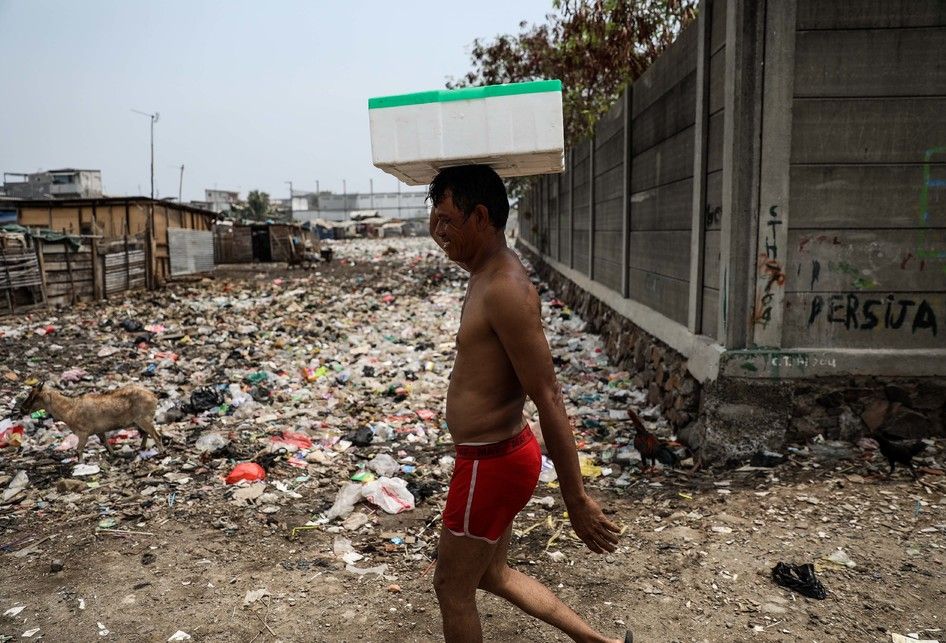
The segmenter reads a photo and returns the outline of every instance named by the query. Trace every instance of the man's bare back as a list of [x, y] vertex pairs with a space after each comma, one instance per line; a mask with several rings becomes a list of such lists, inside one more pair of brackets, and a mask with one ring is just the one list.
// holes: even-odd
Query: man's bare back
[[460, 328], [457, 335], [457, 354], [447, 397], [446, 416], [450, 433], [456, 443], [495, 442], [514, 436], [522, 427], [522, 412], [526, 395], [504, 348], [490, 322], [490, 311], [484, 302], [490, 289], [504, 288], [509, 281], [528, 288], [535, 300], [522, 303], [533, 308], [537, 329], [541, 333], [540, 312], [537, 307], [538, 299], [523, 267], [516, 255], [508, 248], [497, 254], [481, 272], [471, 276], [463, 306]]

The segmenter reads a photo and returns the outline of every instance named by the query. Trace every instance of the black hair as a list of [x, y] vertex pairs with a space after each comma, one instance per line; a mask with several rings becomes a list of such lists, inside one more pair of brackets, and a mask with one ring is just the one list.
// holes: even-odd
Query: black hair
[[483, 204], [488, 211], [491, 224], [499, 230], [504, 230], [508, 218], [509, 206], [508, 196], [503, 181], [491, 167], [484, 165], [465, 165], [441, 169], [430, 184], [427, 197], [433, 206], [437, 206], [445, 197], [445, 193], [449, 188], [455, 206], [468, 217], [477, 205]]

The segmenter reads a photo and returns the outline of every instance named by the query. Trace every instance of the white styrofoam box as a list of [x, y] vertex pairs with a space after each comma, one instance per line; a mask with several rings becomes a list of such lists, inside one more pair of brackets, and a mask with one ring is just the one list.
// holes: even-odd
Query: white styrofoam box
[[373, 165], [410, 185], [427, 185], [441, 168], [469, 164], [490, 165], [500, 176], [509, 177], [564, 172], [564, 145], [561, 82], [557, 80], [425, 92], [368, 99]]

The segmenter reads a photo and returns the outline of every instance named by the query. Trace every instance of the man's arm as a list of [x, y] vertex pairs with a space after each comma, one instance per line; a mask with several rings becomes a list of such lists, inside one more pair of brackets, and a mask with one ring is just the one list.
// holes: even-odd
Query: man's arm
[[618, 528], [605, 517], [598, 504], [586, 494], [583, 486], [573, 432], [568, 420], [560, 387], [555, 374], [550, 350], [541, 325], [541, 309], [537, 293], [528, 281], [511, 275], [498, 275], [489, 286], [484, 303], [491, 326], [499, 338], [525, 392], [536, 403], [547, 449], [556, 469], [561, 490], [574, 530], [592, 551], [599, 553], [615, 550]]

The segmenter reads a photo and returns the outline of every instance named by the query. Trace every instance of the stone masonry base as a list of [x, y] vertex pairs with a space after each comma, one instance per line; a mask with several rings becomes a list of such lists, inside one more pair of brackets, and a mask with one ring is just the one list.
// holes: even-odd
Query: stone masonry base
[[907, 438], [946, 436], [946, 378], [926, 378], [841, 376], [800, 379], [758, 379], [723, 377], [701, 385], [687, 370], [685, 357], [644, 331], [555, 270], [521, 245], [519, 251], [528, 258], [537, 274], [588, 323], [588, 330], [600, 334], [610, 360], [632, 374], [632, 383], [648, 391], [648, 403], [659, 404], [666, 418], [703, 465], [726, 466], [744, 462], [760, 450], [782, 451], [787, 443], [802, 443], [820, 434], [828, 440], [854, 441], [882, 430]]

